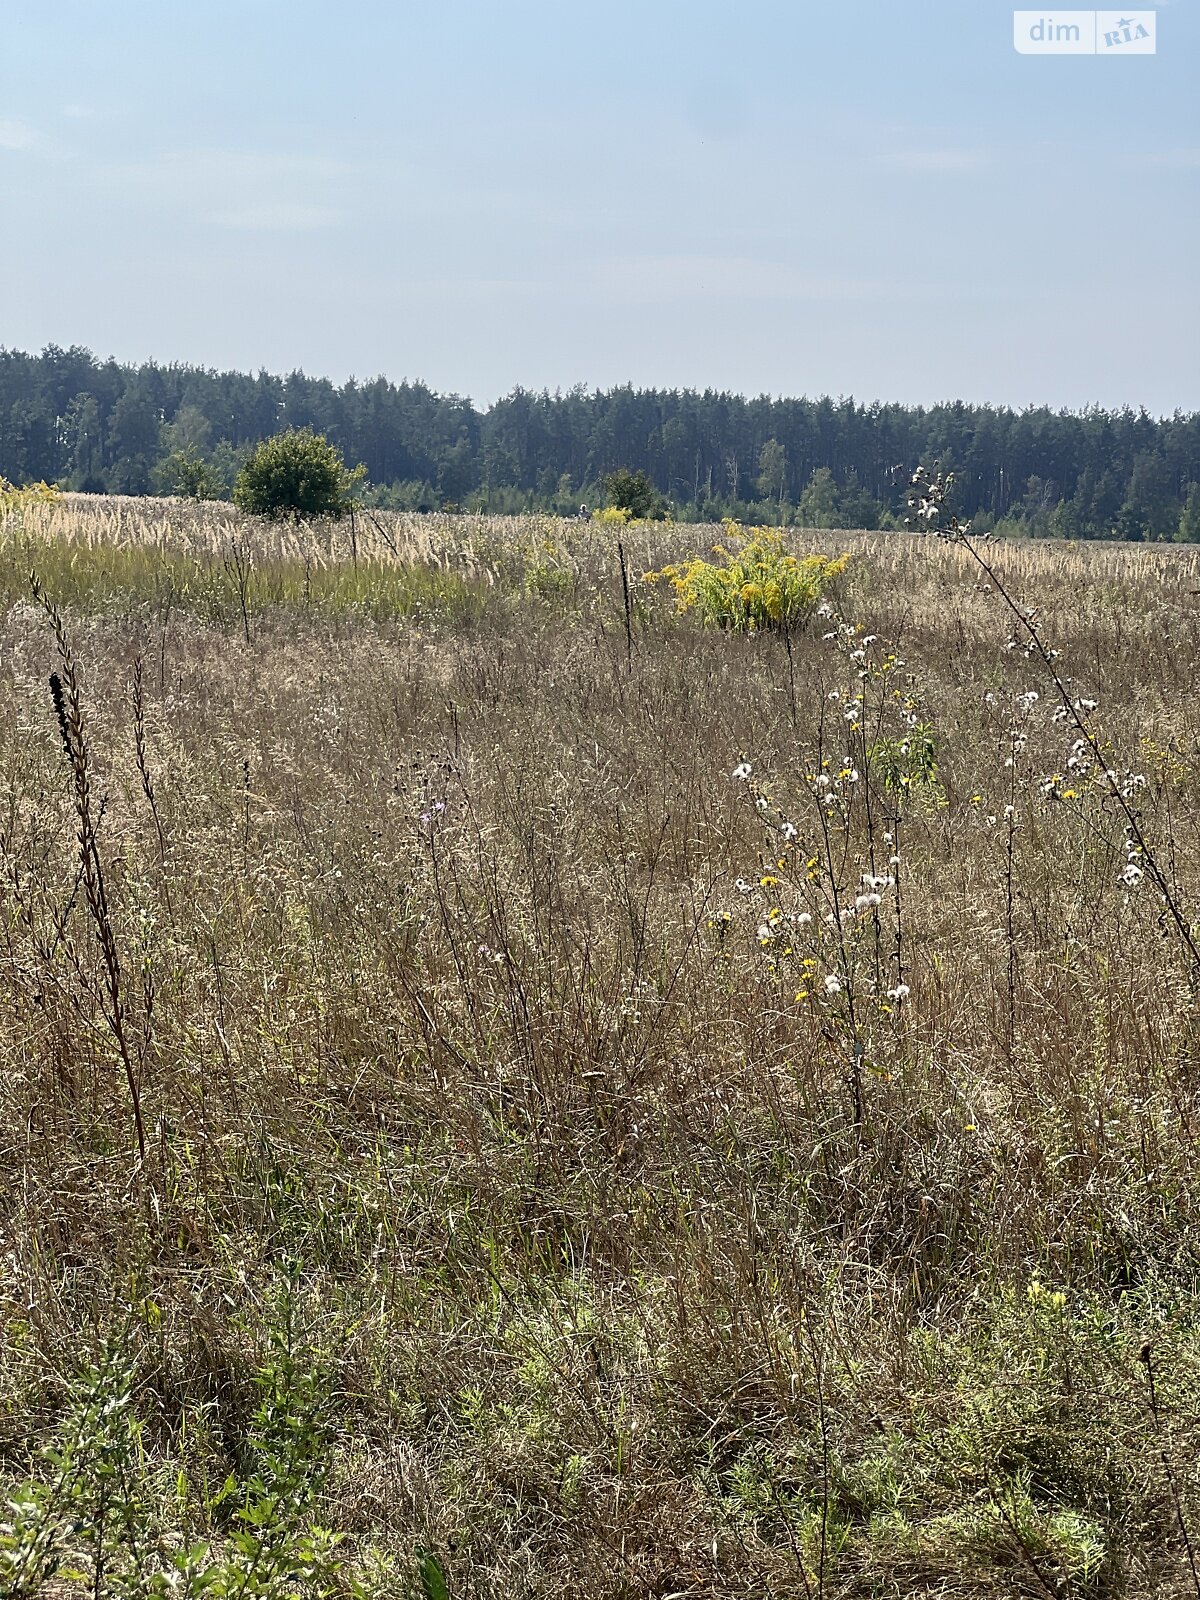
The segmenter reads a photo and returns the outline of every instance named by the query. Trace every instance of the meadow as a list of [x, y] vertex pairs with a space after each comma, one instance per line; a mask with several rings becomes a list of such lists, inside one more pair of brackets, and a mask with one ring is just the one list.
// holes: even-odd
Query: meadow
[[424, 1600], [749, 1596], [1200, 1596], [1200, 1151], [1200, 552], [1186, 547], [949, 542], [926, 536], [792, 531], [794, 553], [850, 557], [789, 629], [711, 627], [646, 575], [731, 543], [722, 528], [367, 513], [330, 527], [272, 530], [219, 505], [67, 496], [7, 513], [0, 539], [0, 1586], [4, 1596], [400, 1596]]

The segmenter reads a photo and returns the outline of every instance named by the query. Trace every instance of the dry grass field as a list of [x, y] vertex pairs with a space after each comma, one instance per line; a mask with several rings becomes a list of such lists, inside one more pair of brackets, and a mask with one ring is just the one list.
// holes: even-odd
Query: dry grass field
[[982, 545], [1047, 654], [965, 546], [899, 534], [792, 534], [793, 550], [851, 556], [820, 607], [786, 635], [707, 627], [642, 574], [710, 549], [721, 529], [628, 527], [628, 609], [614, 528], [593, 524], [385, 515], [296, 534], [247, 525], [228, 507], [70, 497], [8, 516], [0, 540], [0, 930], [0, 1593], [631, 1600], [716, 1596], [1200, 1596], [1200, 1218], [1193, 1214], [1200, 1166], [1200, 552], [1182, 547]]

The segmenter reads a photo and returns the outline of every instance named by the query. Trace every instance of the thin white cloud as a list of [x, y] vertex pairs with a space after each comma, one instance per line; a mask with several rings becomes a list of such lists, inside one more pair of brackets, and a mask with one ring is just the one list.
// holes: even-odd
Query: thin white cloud
[[37, 137], [27, 124], [11, 119], [0, 119], [0, 150], [17, 151], [33, 149], [37, 144]]
[[958, 149], [948, 148], [917, 151], [895, 151], [884, 154], [882, 158], [884, 164], [899, 170], [914, 172], [962, 172], [976, 170], [982, 163], [983, 157], [976, 152]]
[[687, 255], [618, 256], [595, 266], [594, 283], [612, 303], [644, 303], [723, 299], [746, 301], [782, 300], [795, 301], [842, 301], [872, 298], [882, 291], [878, 283], [831, 274], [814, 274], [798, 271], [786, 264], [751, 257]]
[[334, 208], [282, 201], [247, 205], [212, 214], [210, 220], [217, 226], [241, 230], [266, 232], [306, 231], [336, 226], [342, 219], [342, 214]]
[[209, 225], [238, 230], [271, 233], [329, 228], [341, 221], [347, 175], [353, 170], [345, 163], [325, 157], [264, 152], [195, 149], [161, 152], [141, 160], [108, 166], [98, 179], [112, 196], [141, 203], [151, 210], [183, 211]]
[[1188, 148], [1184, 147], [1159, 151], [1145, 151], [1125, 157], [1122, 164], [1128, 169], [1142, 169], [1180, 171], [1200, 169], [1200, 148]]

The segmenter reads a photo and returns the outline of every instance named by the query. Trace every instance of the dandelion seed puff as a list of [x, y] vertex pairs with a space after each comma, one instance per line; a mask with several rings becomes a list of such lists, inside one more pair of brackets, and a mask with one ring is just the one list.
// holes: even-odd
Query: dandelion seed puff
[[833, 974], [827, 974], [824, 979], [824, 986], [826, 994], [830, 996], [840, 993], [843, 987], [839, 978]]
[[901, 983], [894, 988], [887, 990], [887, 997], [888, 999], [898, 1003], [908, 998], [910, 992], [910, 988], [907, 984]]
[[798, 913], [793, 920], [797, 926], [803, 926], [811, 923], [813, 919], [811, 912], [806, 911]]
[[752, 774], [752, 767], [748, 762], [743, 762], [734, 769], [732, 776], [735, 780], [739, 780], [743, 781], [750, 778]]
[[1130, 888], [1136, 887], [1142, 880], [1144, 876], [1144, 870], [1134, 862], [1130, 861], [1122, 870], [1117, 880], [1124, 886]]

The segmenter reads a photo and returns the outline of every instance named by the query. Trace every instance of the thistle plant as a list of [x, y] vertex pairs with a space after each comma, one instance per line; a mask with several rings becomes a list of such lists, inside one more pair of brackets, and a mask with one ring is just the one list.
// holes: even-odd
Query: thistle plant
[[1056, 693], [1055, 722], [1065, 725], [1075, 736], [1066, 764], [1075, 784], [1065, 783], [1060, 771], [1049, 775], [1042, 785], [1043, 797], [1077, 798], [1078, 786], [1088, 781], [1115, 807], [1123, 826], [1121, 886], [1134, 890], [1147, 878], [1156, 890], [1188, 962], [1190, 983], [1200, 983], [1200, 953], [1195, 922], [1182, 903], [1177, 884], [1147, 839], [1136, 800], [1146, 781], [1144, 774], [1114, 766], [1094, 726], [1095, 699], [1079, 695], [1058, 664], [1061, 653], [1047, 642], [1040, 627], [1037, 608], [1023, 605], [1011, 594], [997, 570], [978, 548], [987, 536], [972, 537], [970, 523], [963, 523], [950, 508], [954, 474], [931, 474], [921, 466], [912, 475], [908, 489], [906, 526], [914, 531], [931, 533], [964, 549], [1013, 618], [1015, 626], [1006, 648], [1022, 651], [1029, 660], [1039, 662]]
[[794, 989], [790, 1003], [809, 1012], [846, 1045], [856, 1124], [863, 1119], [862, 1069], [870, 1054], [875, 1021], [896, 1016], [909, 999], [902, 917], [900, 831], [906, 809], [936, 783], [937, 761], [934, 731], [903, 659], [872, 635], [836, 615], [829, 601], [817, 609], [831, 625], [823, 637], [844, 677], [843, 687], [827, 689], [817, 711], [816, 739], [799, 786], [793, 783], [785, 802], [757, 782], [751, 762], [739, 763], [732, 778], [745, 784], [769, 837], [755, 882], [739, 876], [735, 885], [757, 919], [756, 938], [768, 968]]

